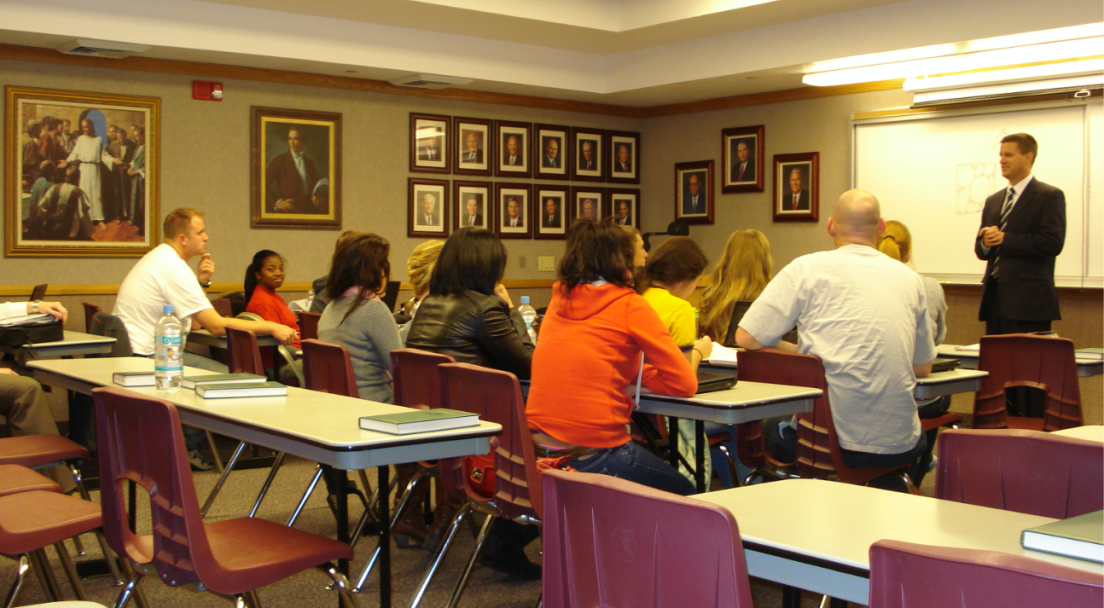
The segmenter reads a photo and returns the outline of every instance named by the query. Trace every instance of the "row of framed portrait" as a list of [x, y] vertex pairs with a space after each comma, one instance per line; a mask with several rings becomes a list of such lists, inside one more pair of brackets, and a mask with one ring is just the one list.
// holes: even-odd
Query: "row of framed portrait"
[[[807, 153], [774, 155], [774, 189], [773, 222], [804, 221], [819, 221], [819, 152]], [[715, 207], [714, 194], [714, 160], [706, 160], [675, 164], [675, 219], [694, 224], [713, 224]], [[725, 164], [726, 182], [731, 171], [726, 159]]]
[[410, 172], [451, 173], [462, 175], [640, 184], [640, 133], [543, 124], [410, 113]]
[[612, 216], [615, 223], [640, 228], [640, 190], [631, 189], [500, 182], [456, 181], [408, 178], [408, 237], [448, 237], [450, 230], [470, 226], [480, 226], [493, 231], [501, 238], [564, 239], [571, 223], [580, 218], [599, 220]]

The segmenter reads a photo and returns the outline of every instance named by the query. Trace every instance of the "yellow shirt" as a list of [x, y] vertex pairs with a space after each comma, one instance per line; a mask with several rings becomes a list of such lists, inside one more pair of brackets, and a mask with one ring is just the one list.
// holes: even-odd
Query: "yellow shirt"
[[671, 294], [664, 288], [651, 287], [643, 293], [643, 297], [655, 310], [672, 336], [675, 342], [680, 348], [691, 347], [695, 343], [697, 335], [696, 319], [694, 309], [688, 302]]

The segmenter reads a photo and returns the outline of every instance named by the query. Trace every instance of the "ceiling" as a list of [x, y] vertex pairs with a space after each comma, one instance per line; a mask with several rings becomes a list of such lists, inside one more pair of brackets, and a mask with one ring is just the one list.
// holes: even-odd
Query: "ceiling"
[[146, 57], [298, 71], [379, 80], [420, 73], [471, 78], [468, 89], [637, 107], [646, 107], [797, 88], [807, 67], [817, 61], [1104, 21], [1104, 8], [1098, 0], [1064, 0], [1059, 3], [1007, 0], [998, 6], [990, 0], [483, 0], [204, 0], [0, 0], [0, 43], [52, 48], [76, 36], [147, 45]]

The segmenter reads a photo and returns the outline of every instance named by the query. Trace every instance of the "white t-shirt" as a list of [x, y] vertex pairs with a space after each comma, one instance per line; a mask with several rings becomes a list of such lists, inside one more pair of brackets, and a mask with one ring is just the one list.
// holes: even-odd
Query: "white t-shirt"
[[928, 363], [937, 356], [926, 311], [926, 298], [921, 278], [912, 269], [866, 245], [847, 245], [833, 251], [814, 253], [796, 259], [773, 279], [738, 324], [762, 344], [773, 345], [797, 323], [801, 353], [817, 355], [824, 363], [834, 424], [842, 448], [878, 454], [898, 454], [913, 448], [922, 432], [912, 393], [916, 383], [912, 365]]
[[185, 334], [190, 330], [192, 315], [213, 307], [204, 293], [195, 274], [170, 245], [161, 244], [145, 255], [129, 273], [120, 288], [114, 307], [113, 314], [122, 320], [127, 329], [133, 352], [140, 355], [152, 355], [154, 351], [154, 329], [157, 322], [164, 316], [163, 307], [167, 304], [173, 305], [175, 316], [181, 320]]

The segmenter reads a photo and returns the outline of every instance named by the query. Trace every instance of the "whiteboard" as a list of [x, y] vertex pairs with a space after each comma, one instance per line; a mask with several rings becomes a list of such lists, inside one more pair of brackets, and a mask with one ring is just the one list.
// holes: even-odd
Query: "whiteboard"
[[913, 265], [919, 273], [952, 283], [977, 284], [984, 274], [985, 262], [977, 259], [973, 249], [985, 198], [1008, 185], [1000, 174], [998, 154], [1002, 136], [1027, 131], [1039, 141], [1039, 153], [1032, 172], [1035, 178], [1064, 190], [1066, 201], [1067, 232], [1064, 248], [1056, 263], [1055, 278], [1059, 286], [1104, 287], [1104, 156], [1102, 103], [1079, 103], [1006, 107], [881, 117], [853, 121], [853, 186], [872, 192], [881, 202], [883, 218], [902, 221], [913, 234]]

